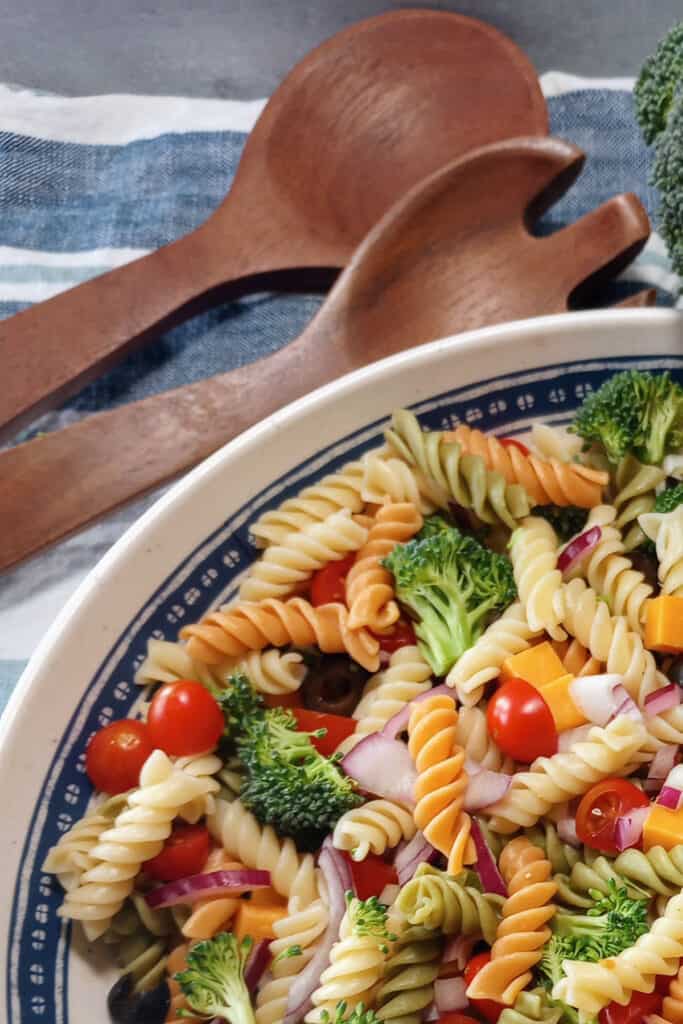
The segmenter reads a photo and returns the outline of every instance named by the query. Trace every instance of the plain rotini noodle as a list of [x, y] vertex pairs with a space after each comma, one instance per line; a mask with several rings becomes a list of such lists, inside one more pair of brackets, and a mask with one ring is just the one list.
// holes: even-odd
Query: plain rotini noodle
[[512, 1007], [506, 1007], [502, 1012], [498, 1020], [500, 1024], [558, 1024], [563, 1014], [562, 1007], [551, 1004], [544, 989], [539, 988], [531, 990], [524, 990], [519, 994]]
[[288, 499], [277, 508], [264, 513], [249, 530], [260, 546], [265, 547], [271, 544], [279, 544], [287, 537], [313, 523], [322, 521], [335, 512], [345, 508], [353, 514], [362, 511], [363, 503], [360, 493], [363, 477], [363, 468], [359, 460], [347, 464], [336, 472], [325, 477], [321, 481], [305, 488], [295, 497]]
[[601, 501], [603, 490], [609, 479], [607, 474], [579, 464], [564, 462], [554, 458], [542, 459], [532, 453], [526, 454], [514, 445], [506, 446], [496, 437], [461, 424], [454, 431], [446, 433], [445, 440], [458, 442], [464, 452], [483, 458], [488, 469], [502, 475], [509, 485], [519, 484], [523, 487], [533, 505], [575, 506], [589, 509]]
[[62, 887], [67, 891], [77, 888], [84, 872], [95, 866], [92, 851], [98, 844], [101, 834], [110, 827], [114, 819], [126, 805], [126, 794], [110, 798], [88, 813], [81, 819], [75, 822], [69, 829], [49, 851], [43, 864], [41, 871], [56, 875]]
[[658, 575], [662, 594], [683, 597], [683, 504], [679, 506], [667, 514], [650, 513], [640, 517], [639, 523], [650, 540], [655, 542], [658, 565]]
[[242, 602], [225, 611], [221, 610], [208, 613], [199, 623], [183, 627], [181, 637], [187, 641], [188, 651], [192, 657], [210, 664], [218, 664], [228, 657], [244, 656], [249, 650], [260, 650], [268, 646], [280, 647], [288, 645], [303, 646], [317, 645], [323, 653], [347, 653], [369, 671], [376, 671], [379, 665], [379, 643], [367, 630], [349, 630], [347, 608], [338, 602], [315, 607], [302, 598], [293, 598], [287, 601], [268, 599], [260, 603]]
[[487, 724], [485, 711], [480, 707], [469, 707], [463, 706], [458, 709], [458, 717], [455, 736], [456, 743], [464, 749], [466, 761], [471, 761], [485, 769], [512, 773], [514, 762], [503, 754], [489, 733]]
[[409, 540], [421, 529], [423, 521], [421, 513], [415, 505], [406, 502], [385, 504], [377, 510], [364, 545], [357, 552], [354, 564], [348, 572], [345, 585], [347, 605], [349, 609], [349, 628], [356, 629], [364, 626], [379, 632], [389, 629], [399, 618], [399, 609], [395, 599], [393, 575], [379, 563], [390, 554], [396, 546]]
[[637, 521], [640, 515], [652, 511], [654, 507], [656, 490], [666, 480], [666, 473], [659, 467], [642, 464], [633, 456], [629, 454], [619, 462], [615, 475], [616, 492], [613, 503], [619, 513], [614, 525], [622, 532], [625, 551], [632, 551], [643, 543], [645, 536]]
[[555, 459], [561, 462], [572, 462], [580, 453], [582, 446], [582, 440], [575, 435], [569, 434], [565, 428], [536, 422], [532, 425], [531, 434], [531, 443], [536, 452], [542, 457], [548, 459]]
[[679, 894], [669, 900], [661, 917], [654, 921], [649, 932], [638, 938], [635, 944], [614, 957], [595, 963], [567, 960], [563, 962], [565, 977], [555, 984], [552, 995], [585, 1013], [595, 1015], [609, 1002], [615, 1001], [623, 1005], [629, 1001], [632, 992], [648, 993], [653, 991], [657, 976], [672, 976], [678, 973], [680, 960], [683, 956], [683, 895]]
[[584, 741], [576, 742], [570, 751], [536, 759], [528, 771], [516, 773], [506, 794], [501, 800], [486, 810], [492, 829], [505, 834], [515, 832], [520, 827], [531, 827], [555, 805], [564, 803], [586, 792], [594, 783], [611, 776], [629, 774], [639, 761], [639, 752], [645, 741], [646, 733], [641, 723], [620, 715], [604, 728], [593, 727]]
[[432, 684], [431, 669], [416, 645], [408, 645], [400, 648], [391, 655], [388, 666], [370, 678], [365, 685], [363, 694], [353, 714], [357, 722], [354, 732], [339, 745], [338, 752], [346, 753], [367, 735], [380, 731], [389, 720], [417, 697], [430, 689]]
[[446, 684], [455, 689], [458, 698], [463, 705], [470, 706], [476, 705], [482, 698], [486, 684], [498, 677], [503, 663], [506, 659], [527, 649], [540, 633], [531, 628], [520, 603], [516, 602], [505, 611], [502, 616], [490, 625], [471, 648], [464, 653], [449, 672], [446, 678]]
[[413, 469], [403, 461], [378, 452], [369, 452], [362, 458], [363, 470], [363, 480], [360, 495], [367, 504], [380, 505], [386, 501], [395, 502], [409, 502], [420, 509], [423, 515], [433, 512], [436, 506], [428, 497], [429, 488]]
[[147, 644], [147, 655], [135, 675], [135, 682], [139, 685], [144, 686], [172, 682], [182, 679], [196, 680], [210, 688], [216, 686], [224, 686], [227, 679], [223, 677], [219, 666], [211, 667], [192, 658], [183, 644], [176, 642], [150, 638]]
[[[286, 1014], [288, 999], [293, 977], [299, 973], [313, 956], [319, 940], [327, 927], [328, 911], [323, 899], [316, 899], [308, 906], [276, 922], [273, 928], [276, 937], [270, 942], [270, 952], [273, 958], [269, 974], [261, 984], [257, 995], [255, 1013], [256, 1024], [280, 1024]], [[295, 946], [301, 950], [301, 954], [296, 956], [282, 955]]]
[[130, 893], [143, 863], [159, 853], [171, 832], [172, 822], [181, 810], [205, 799], [218, 789], [218, 784], [209, 776], [195, 777], [172, 763], [162, 751], [154, 750], [141, 769], [139, 787], [128, 795], [126, 806], [116, 817], [110, 828], [101, 833], [98, 843], [91, 852], [93, 866], [83, 873], [79, 886], [68, 892], [63, 905], [58, 912], [62, 917], [80, 920], [88, 938], [92, 941], [104, 933]]
[[207, 793], [203, 794], [188, 802], [178, 809], [177, 815], [190, 824], [196, 824], [204, 815], [214, 812], [214, 794], [219, 791], [220, 786], [216, 778], [222, 769], [222, 762], [211, 750], [205, 753], [174, 758], [174, 766], [190, 777], [205, 781], [210, 780]]
[[500, 896], [483, 893], [473, 885], [466, 884], [464, 875], [456, 878], [437, 868], [423, 863], [417, 869], [412, 879], [403, 886], [396, 901], [396, 908], [411, 925], [442, 931], [446, 935], [482, 936], [490, 946], [494, 941], [503, 900]]
[[407, 927], [400, 935], [386, 964], [384, 978], [376, 994], [376, 1016], [381, 1021], [390, 1021], [394, 1024], [421, 1024], [423, 1012], [431, 1004], [434, 994], [434, 982], [438, 974], [443, 944], [438, 933], [420, 927]]
[[567, 673], [574, 676], [588, 676], [600, 674], [604, 671], [604, 666], [598, 659], [594, 658], [586, 648], [574, 637], [563, 641], [551, 641], [551, 645], [562, 662]]
[[403, 840], [410, 840], [415, 833], [416, 829], [411, 812], [400, 805], [385, 799], [375, 799], [348, 811], [339, 818], [333, 831], [333, 844], [338, 849], [351, 852], [354, 860], [362, 862], [369, 854], [382, 855], [388, 849], [394, 848]]
[[320, 522], [311, 523], [285, 537], [280, 543], [270, 545], [259, 559], [253, 563], [239, 590], [239, 601], [259, 601], [269, 598], [283, 598], [309, 579], [313, 573], [333, 561], [337, 561], [358, 550], [366, 543], [368, 530], [355, 520], [347, 508], [333, 513]]
[[409, 721], [409, 750], [416, 768], [414, 821], [428, 842], [448, 858], [448, 872], [456, 876], [466, 863], [472, 863], [477, 859], [471, 835], [471, 819], [464, 809], [464, 801], [469, 779], [465, 767], [465, 751], [456, 741], [458, 715], [453, 698], [446, 695], [432, 696], [413, 706]]
[[499, 859], [499, 868], [508, 888], [508, 896], [503, 905], [495, 941], [491, 950], [491, 959], [478, 973], [468, 987], [467, 997], [495, 999], [511, 1007], [520, 993], [532, 979], [532, 969], [541, 958], [543, 947], [552, 934], [548, 925], [555, 912], [554, 898], [557, 888], [552, 878], [552, 866], [541, 850], [524, 837], [518, 837], [506, 845]]
[[530, 516], [522, 521], [511, 537], [509, 548], [518, 592], [530, 629], [537, 631], [545, 630], [554, 640], [563, 640], [567, 636], [561, 625], [564, 613], [562, 572], [557, 568], [558, 539], [551, 525], [540, 517]]
[[306, 906], [318, 897], [318, 879], [312, 856], [308, 854], [299, 854], [292, 839], [280, 839], [271, 826], [262, 826], [238, 799], [229, 803], [221, 799], [216, 799], [215, 811], [206, 822], [212, 835], [223, 847], [226, 852], [239, 860], [249, 869], [270, 871], [272, 887], [287, 900], [290, 913]]
[[530, 511], [530, 500], [523, 488], [516, 484], [508, 484], [502, 474], [488, 470], [484, 461], [480, 456], [465, 454], [458, 443], [445, 441], [443, 432], [424, 432], [415, 416], [407, 410], [399, 410], [392, 416], [392, 426], [385, 434], [387, 442], [408, 464], [418, 469], [426, 479], [437, 485], [438, 505], [446, 508], [452, 500], [465, 509], [471, 509], [483, 523], [491, 524], [502, 522], [511, 529]]

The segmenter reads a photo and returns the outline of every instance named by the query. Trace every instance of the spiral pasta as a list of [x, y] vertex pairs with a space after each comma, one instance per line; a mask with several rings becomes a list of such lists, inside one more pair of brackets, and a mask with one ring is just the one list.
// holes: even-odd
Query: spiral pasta
[[416, 830], [412, 814], [402, 806], [386, 799], [375, 799], [348, 811], [338, 820], [333, 833], [333, 844], [338, 849], [352, 852], [353, 860], [362, 861], [370, 854], [381, 855], [388, 849], [395, 847], [403, 840], [408, 840], [412, 838]]
[[551, 525], [540, 517], [531, 516], [524, 519], [511, 538], [509, 548], [518, 592], [530, 629], [537, 631], [545, 630], [554, 640], [562, 640], [567, 636], [561, 626], [564, 613], [562, 572], [557, 568], [558, 539]]
[[70, 828], [48, 852], [42, 866], [42, 872], [56, 875], [63, 889], [67, 891], [78, 887], [83, 874], [96, 864], [92, 852], [98, 844], [102, 833], [110, 828], [114, 819], [126, 805], [126, 794], [111, 798], [77, 821]]
[[133, 992], [137, 994], [154, 988], [163, 978], [167, 960], [169, 937], [173, 929], [173, 921], [167, 910], [152, 910], [141, 893], [133, 892], [123, 907], [113, 919], [103, 938], [104, 942], [115, 947], [115, 961], [122, 973], [131, 975], [133, 982]]
[[540, 456], [547, 459], [555, 459], [561, 462], [572, 462], [580, 453], [582, 446], [582, 441], [578, 436], [569, 434], [565, 428], [548, 425], [543, 423], [536, 422], [532, 425], [531, 434], [531, 443]]
[[554, 899], [556, 886], [552, 878], [552, 866], [541, 851], [524, 837], [518, 837], [506, 845], [499, 859], [499, 867], [508, 887], [508, 896], [503, 905], [495, 942], [491, 950], [491, 959], [474, 978], [467, 989], [467, 997], [495, 999], [510, 1007], [532, 978], [531, 968], [541, 959], [542, 948], [550, 937], [551, 933], [548, 923], [555, 913]]
[[322, 521], [337, 511], [345, 509], [354, 514], [362, 511], [363, 503], [360, 493], [363, 476], [363, 466], [358, 460], [345, 465], [338, 471], [325, 477], [321, 481], [303, 489], [297, 496], [288, 499], [275, 509], [265, 512], [249, 530], [259, 545], [265, 547], [271, 544], [281, 544], [286, 537], [314, 523]]
[[401, 933], [392, 953], [386, 963], [384, 979], [376, 993], [376, 1017], [381, 1021], [390, 1021], [394, 1024], [421, 1024], [423, 1011], [432, 1003], [434, 992], [434, 982], [438, 974], [443, 944], [438, 933], [424, 928], [409, 926]]
[[472, 885], [465, 884], [464, 876], [456, 878], [434, 867], [423, 863], [417, 869], [412, 879], [403, 886], [396, 901], [396, 908], [412, 925], [440, 931], [447, 935], [482, 936], [487, 943], [492, 944], [495, 938], [502, 898], [493, 894], [483, 893]]
[[468, 706], [476, 705], [483, 695], [485, 685], [498, 676], [503, 663], [507, 658], [528, 648], [540, 632], [531, 628], [521, 604], [517, 601], [507, 609], [500, 618], [492, 623], [477, 640], [473, 647], [465, 652], [449, 672], [446, 678], [447, 685], [455, 689], [458, 698], [463, 705]]
[[551, 1004], [544, 989], [539, 989], [521, 991], [512, 1007], [506, 1007], [502, 1012], [499, 1018], [499, 1024], [558, 1024], [563, 1015], [562, 1007]]
[[[191, 906], [188, 918], [181, 923], [180, 928], [183, 937], [194, 940], [207, 939], [224, 929], [239, 907], [239, 897], [219, 896], [199, 900]], [[215, 848], [210, 852], [203, 870], [204, 872], [240, 870], [244, 868], [242, 862], [233, 859], [221, 848]]]
[[586, 1014], [597, 1014], [608, 1002], [615, 1001], [623, 1005], [629, 1001], [632, 992], [649, 993], [653, 990], [657, 976], [672, 976], [678, 973], [680, 960], [683, 956], [683, 895], [679, 894], [669, 899], [662, 916], [655, 920], [649, 932], [637, 939], [633, 945], [614, 957], [595, 963], [566, 960], [562, 965], [566, 976], [553, 986], [553, 998], [560, 999]]
[[551, 645], [562, 662], [567, 674], [574, 676], [588, 676], [601, 674], [605, 668], [600, 661], [592, 656], [588, 650], [574, 637], [563, 641], [551, 641]]
[[[260, 987], [257, 995], [255, 1015], [256, 1024], [280, 1024], [286, 1013], [289, 992], [293, 977], [301, 971], [314, 954], [318, 941], [327, 928], [328, 920], [328, 911], [323, 899], [319, 898], [308, 905], [276, 922], [273, 927], [275, 937], [270, 944], [270, 952], [273, 958], [270, 970], [270, 976]], [[302, 952], [296, 956], [284, 955], [295, 946]]]
[[399, 618], [399, 609], [394, 597], [393, 578], [390, 572], [380, 564], [381, 560], [389, 555], [396, 545], [407, 542], [421, 529], [423, 520], [419, 509], [409, 502], [387, 504], [378, 509], [364, 545], [357, 553], [355, 561], [346, 578], [346, 602], [349, 609], [348, 626], [353, 630], [364, 626], [380, 632], [392, 626]]
[[471, 761], [485, 769], [496, 771], [511, 772], [515, 763], [502, 753], [488, 731], [485, 711], [480, 707], [462, 707], [458, 708], [458, 719], [456, 727], [455, 742], [464, 749], [466, 761]]
[[392, 426], [385, 434], [387, 442], [410, 466], [417, 467], [426, 479], [436, 485], [437, 505], [446, 508], [451, 500], [466, 509], [471, 509], [483, 523], [492, 524], [502, 522], [511, 529], [515, 528], [517, 521], [527, 515], [530, 509], [529, 499], [524, 489], [517, 484], [508, 484], [502, 474], [487, 469], [485, 462], [480, 456], [465, 453], [457, 442], [445, 440], [442, 432], [423, 432], [416, 417], [407, 410], [399, 410], [392, 416]]
[[663, 1001], [662, 1008], [662, 1015], [651, 1015], [648, 1019], [648, 1024], [683, 1024], [683, 965], [679, 970], [677, 976], [671, 980], [668, 992]]
[[358, 550], [367, 542], [368, 530], [354, 519], [348, 509], [340, 509], [319, 522], [310, 523], [283, 538], [280, 543], [270, 545], [259, 560], [253, 563], [239, 590], [239, 601], [259, 601], [269, 598], [280, 598], [285, 597], [310, 578], [313, 573], [330, 562], [340, 560], [350, 553]]
[[221, 674], [220, 666], [211, 667], [192, 658], [189, 654], [185, 645], [181, 643], [150, 638], [147, 644], [147, 655], [135, 675], [135, 682], [142, 686], [172, 682], [182, 679], [196, 680], [210, 688], [217, 685], [223, 686], [228, 679]]
[[271, 884], [277, 893], [289, 901], [288, 907], [290, 914], [306, 906], [318, 897], [318, 879], [312, 856], [299, 854], [293, 841], [289, 838], [280, 839], [271, 826], [262, 827], [238, 799], [230, 803], [218, 798], [215, 802], [215, 812], [206, 821], [211, 833], [227, 853], [235, 857], [249, 869], [270, 871]]
[[173, 820], [180, 811], [216, 791], [219, 785], [208, 775], [194, 776], [174, 765], [162, 751], [154, 750], [141, 769], [139, 788], [128, 795], [126, 807], [117, 815], [111, 827], [101, 833], [97, 845], [89, 852], [94, 864], [81, 877], [79, 885], [69, 891], [59, 912], [62, 917], [81, 920], [87, 937], [92, 941], [103, 934], [131, 891], [142, 864], [159, 853], [170, 833]]
[[520, 827], [531, 827], [555, 805], [560, 804], [586, 792], [596, 782], [607, 777], [629, 773], [639, 759], [639, 752], [646, 738], [646, 733], [641, 723], [620, 715], [604, 728], [593, 727], [584, 741], [575, 743], [570, 752], [535, 759], [529, 771], [516, 773], [505, 796], [487, 810], [492, 828], [504, 834], [515, 832]]
[[421, 829], [427, 841], [448, 858], [448, 872], [456, 876], [466, 863], [475, 862], [476, 856], [471, 836], [471, 820], [463, 807], [468, 782], [464, 750], [455, 741], [458, 716], [453, 699], [445, 694], [428, 698], [413, 707], [409, 721], [409, 750], [417, 770], [414, 816], [416, 826]]
[[534, 505], [553, 504], [557, 506], [571, 505], [589, 509], [601, 501], [603, 488], [608, 484], [608, 474], [579, 464], [560, 461], [554, 458], [542, 459], [530, 453], [526, 454], [515, 445], [505, 446], [495, 437], [461, 424], [455, 430], [444, 435], [446, 440], [458, 442], [464, 452], [481, 457], [489, 469], [502, 475], [509, 485], [518, 484], [522, 486]]
[[660, 846], [653, 847], [646, 853], [634, 848], [622, 852], [614, 859], [603, 856], [584, 857], [573, 865], [569, 874], [563, 873], [556, 876], [558, 887], [558, 899], [570, 906], [589, 907], [592, 901], [586, 895], [593, 889], [607, 894], [609, 881], [613, 881], [619, 886], [625, 886], [632, 897], [671, 896], [683, 889], [683, 845], [677, 845], [668, 851]]
[[620, 461], [616, 469], [615, 478], [617, 493], [612, 501], [619, 515], [614, 524], [622, 533], [625, 552], [632, 551], [643, 543], [645, 536], [638, 522], [639, 515], [652, 511], [654, 507], [656, 490], [666, 479], [665, 471], [659, 467], [642, 464], [633, 456], [629, 454]]
[[388, 666], [370, 678], [365, 685], [363, 694], [353, 714], [357, 722], [354, 732], [339, 745], [338, 752], [346, 753], [367, 735], [380, 731], [389, 720], [418, 696], [430, 689], [432, 684], [431, 669], [416, 645], [409, 645], [400, 648], [391, 655]]
[[365, 630], [351, 630], [348, 626], [348, 611], [342, 604], [333, 603], [315, 607], [302, 598], [292, 598], [287, 601], [267, 599], [259, 603], [242, 602], [227, 610], [214, 611], [206, 615], [199, 623], [183, 627], [180, 636], [186, 640], [189, 655], [210, 665], [218, 664], [227, 657], [243, 656], [250, 650], [260, 650], [267, 646], [281, 647], [291, 643], [297, 646], [317, 645], [324, 653], [340, 653], [345, 651], [355, 660], [369, 671], [376, 671], [379, 664], [379, 643]]
[[683, 598], [683, 504], [668, 513], [650, 513], [642, 515], [638, 521], [646, 536], [655, 542], [658, 562], [658, 576], [662, 593]]
[[555, 826], [552, 822], [545, 822], [543, 826], [534, 826], [525, 832], [526, 838], [534, 845], [539, 847], [550, 862], [555, 873], [569, 872], [581, 857], [581, 852], [567, 843], [562, 842]]
[[429, 498], [429, 485], [415, 473], [413, 469], [402, 460], [373, 450], [362, 457], [363, 477], [360, 495], [367, 504], [381, 505], [388, 501], [395, 503], [409, 502], [420, 510], [423, 515], [433, 512], [436, 506]]

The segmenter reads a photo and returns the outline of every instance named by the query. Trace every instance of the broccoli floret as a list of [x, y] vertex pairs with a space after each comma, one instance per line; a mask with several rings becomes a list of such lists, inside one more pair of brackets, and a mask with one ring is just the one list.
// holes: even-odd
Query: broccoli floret
[[365, 1004], [360, 1001], [347, 1017], [347, 1004], [344, 1000], [336, 1004], [335, 1012], [335, 1016], [331, 1017], [327, 1010], [322, 1010], [321, 1017], [322, 1024], [380, 1024], [380, 1020], [372, 1009], [366, 1009]]
[[656, 498], [655, 502], [654, 511], [658, 513], [668, 513], [674, 511], [679, 505], [683, 503], [683, 483], [679, 483], [662, 491]]
[[[200, 942], [187, 953], [187, 968], [174, 976], [193, 1011], [208, 1018], [218, 1017], [232, 1024], [255, 1024], [250, 994], [244, 980], [244, 969], [252, 944], [252, 939], [247, 937], [240, 943], [232, 933], [222, 932], [211, 939]], [[187, 1012], [183, 1016], [193, 1016]]]
[[414, 539], [419, 540], [425, 540], [431, 537], [448, 531], [454, 527], [448, 523], [443, 516], [437, 514], [425, 518], [421, 529]]
[[657, 214], [657, 226], [667, 246], [674, 271], [683, 277], [683, 78], [682, 78], [669, 115], [666, 129], [657, 137], [652, 174], [652, 183], [656, 186], [659, 196], [659, 204]]
[[282, 708], [265, 708], [244, 675], [235, 675], [221, 701], [245, 776], [240, 792], [240, 799], [263, 825], [272, 825], [280, 835], [295, 837], [298, 848], [314, 850], [341, 815], [363, 802], [354, 789], [354, 782], [342, 774], [338, 766], [338, 757], [329, 758], [318, 753], [310, 738], [324, 735], [324, 729], [314, 733], [298, 731], [295, 717], [289, 710]]
[[683, 77], [683, 21], [673, 27], [658, 45], [655, 53], [645, 61], [634, 87], [635, 112], [646, 142], [649, 146], [665, 128], [677, 88]]
[[505, 556], [497, 554], [482, 546], [472, 538], [451, 527], [439, 530], [424, 540], [416, 539], [404, 545], [398, 545], [382, 563], [394, 576], [397, 596], [418, 621], [415, 630], [424, 654], [436, 675], [444, 675], [463, 653], [475, 643], [494, 612], [504, 609], [516, 598], [516, 591], [511, 563]]
[[358, 937], [374, 937], [380, 940], [383, 950], [387, 941], [395, 941], [396, 936], [388, 932], [387, 925], [387, 906], [381, 903], [377, 897], [373, 896], [363, 900], [354, 897], [352, 893], [346, 893], [349, 919], [352, 931]]
[[562, 507], [553, 505], [535, 506], [530, 514], [546, 519], [551, 525], [561, 541], [567, 541], [584, 530], [588, 516], [588, 509], [571, 506]]
[[631, 451], [640, 461], [658, 465], [667, 453], [679, 449], [683, 443], [683, 389], [665, 373], [657, 375], [634, 370], [629, 370], [612, 376], [596, 392], [589, 394], [578, 411], [569, 430], [583, 438], [587, 445], [597, 443], [602, 445], [610, 461], [615, 463]]

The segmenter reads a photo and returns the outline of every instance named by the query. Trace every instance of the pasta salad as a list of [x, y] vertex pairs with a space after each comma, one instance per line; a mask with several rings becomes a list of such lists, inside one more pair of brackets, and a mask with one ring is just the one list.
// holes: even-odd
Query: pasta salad
[[51, 848], [42, 869], [57, 876], [65, 893], [60, 915], [82, 928], [88, 941], [110, 945], [121, 974], [107, 1000], [116, 1023], [225, 1020], [232, 1024], [369, 1024], [578, 1022], [672, 1024], [683, 1019], [683, 704], [683, 388], [668, 376], [626, 370], [586, 397], [568, 430], [536, 424], [528, 444], [458, 425], [453, 431], [425, 431], [410, 410], [395, 411], [383, 445], [261, 516], [251, 529], [261, 554], [244, 577], [237, 600], [182, 628], [177, 643], [152, 639], [136, 680], [144, 688], [141, 715], [102, 727], [88, 743], [85, 768], [97, 792], [90, 811]]

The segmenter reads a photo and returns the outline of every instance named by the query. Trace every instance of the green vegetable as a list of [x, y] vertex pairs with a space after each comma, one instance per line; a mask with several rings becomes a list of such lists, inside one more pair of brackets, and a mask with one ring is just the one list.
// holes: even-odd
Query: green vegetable
[[453, 527], [446, 527], [421, 540], [417, 539], [403, 545], [398, 545], [382, 563], [394, 576], [397, 597], [418, 619], [415, 629], [423, 653], [436, 675], [444, 675], [463, 653], [475, 643], [494, 613], [507, 607], [517, 597], [511, 563], [505, 556], [494, 553]]
[[683, 79], [683, 21], [673, 27], [660, 42], [654, 54], [645, 61], [634, 88], [635, 112], [646, 142], [650, 146], [660, 133], [665, 129], [677, 89]]
[[588, 509], [571, 506], [562, 507], [553, 505], [546, 505], [533, 508], [531, 514], [546, 519], [551, 525], [561, 541], [567, 541], [584, 530], [588, 516]]
[[672, 511], [681, 504], [683, 503], [683, 483], [679, 483], [662, 491], [656, 498], [655, 502], [654, 511], [658, 513], [668, 513]]
[[[222, 932], [210, 939], [198, 943], [187, 954], [187, 968], [174, 976], [193, 1012], [208, 1018], [219, 1017], [233, 1024], [255, 1024], [250, 994], [244, 980], [244, 969], [252, 944], [252, 939], [247, 937], [240, 943], [232, 933]], [[186, 1012], [178, 1011], [181, 1016], [194, 1016]]]
[[358, 1003], [348, 1016], [346, 1016], [347, 1004], [344, 1000], [336, 1004], [335, 1016], [331, 1017], [327, 1010], [322, 1010], [321, 1017], [322, 1024], [381, 1024], [374, 1011], [366, 1008], [363, 1002]]
[[342, 774], [338, 766], [339, 757], [329, 758], [318, 753], [310, 738], [324, 734], [324, 729], [314, 733], [298, 731], [296, 720], [291, 711], [281, 708], [266, 709], [259, 695], [252, 689], [246, 676], [239, 674], [231, 677], [229, 689], [219, 699], [228, 720], [230, 737], [234, 737], [235, 749], [246, 774], [240, 790], [240, 799], [263, 825], [272, 825], [280, 835], [294, 837], [300, 849], [315, 850], [341, 815], [363, 802], [354, 789], [354, 782]]
[[389, 933], [387, 929], [387, 906], [379, 902], [377, 897], [373, 896], [363, 900], [353, 897], [352, 893], [346, 893], [349, 920], [353, 933], [358, 937], [372, 936], [384, 941], [395, 941], [396, 936]]
[[658, 465], [669, 452], [678, 450], [683, 444], [683, 388], [666, 373], [656, 375], [635, 370], [629, 370], [612, 376], [595, 392], [589, 394], [578, 411], [570, 430], [583, 438], [587, 445], [594, 443], [601, 444], [611, 462], [616, 463], [630, 451], [642, 462]]

